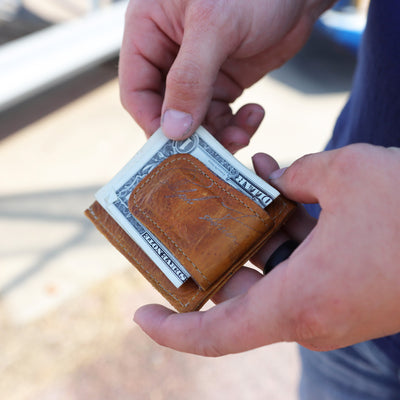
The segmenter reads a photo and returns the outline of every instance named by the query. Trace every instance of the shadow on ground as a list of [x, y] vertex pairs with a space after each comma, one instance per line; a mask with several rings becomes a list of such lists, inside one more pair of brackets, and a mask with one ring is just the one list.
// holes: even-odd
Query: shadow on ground
[[[35, 230], [36, 224], [48, 224], [51, 235], [51, 224], [57, 225], [74, 225], [76, 229], [72, 235], [59, 235], [59, 240], [57, 244], [53, 244], [37, 252], [38, 256], [22, 269], [17, 272], [8, 280], [0, 282], [0, 300], [25, 283], [36, 274], [44, 269], [53, 261], [69, 250], [76, 247], [90, 244], [95, 238], [95, 242], [103, 243], [101, 235], [93, 236], [93, 225], [83, 216], [83, 211], [93, 200], [93, 194], [98, 190], [99, 186], [89, 186], [89, 187], [37, 192], [0, 196], [0, 221], [11, 226], [16, 225], [19, 221], [23, 222], [25, 227], [15, 239], [18, 244], [11, 250], [6, 246], [0, 246], [0, 257], [4, 260], [20, 256], [29, 249], [29, 236], [42, 235], [42, 230]], [[9, 234], [9, 238], [4, 238], [5, 243], [12, 238]]]

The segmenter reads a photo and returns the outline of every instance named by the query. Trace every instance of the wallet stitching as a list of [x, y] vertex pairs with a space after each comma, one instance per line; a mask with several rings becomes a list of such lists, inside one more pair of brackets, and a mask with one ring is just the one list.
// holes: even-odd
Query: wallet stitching
[[176, 248], [193, 266], [197, 270], [201, 276], [208, 284], [212, 283], [193, 262], [177, 244], [169, 236], [150, 216], [137, 205], [136, 199], [137, 191], [143, 188], [146, 184], [148, 182], [158, 175], [162, 170], [172, 163], [179, 160], [186, 160], [196, 168], [201, 174], [205, 176], [211, 181], [217, 185], [220, 189], [243, 205], [243, 206], [251, 211], [262, 222], [264, 226], [268, 226], [260, 215], [253, 209], [243, 202], [243, 201], [233, 194], [224, 189], [221, 185], [189, 159], [184, 156], [180, 156], [182, 157], [175, 158], [167, 162], [153, 174], [147, 176], [146, 180], [139, 185], [135, 190], [133, 194], [133, 199], [139, 211], [157, 227], [169, 240]]
[[94, 218], [101, 226], [115, 241], [137, 264], [140, 269], [149, 276], [154, 283], [176, 301], [183, 307], [185, 308], [201, 293], [200, 288], [197, 288], [197, 290], [192, 297], [188, 300], [185, 305], [182, 301], [166, 288], [162, 284], [162, 283], [153, 276], [137, 259], [121, 242], [107, 227], [100, 219], [95, 212], [92, 207], [89, 207], [89, 211]]

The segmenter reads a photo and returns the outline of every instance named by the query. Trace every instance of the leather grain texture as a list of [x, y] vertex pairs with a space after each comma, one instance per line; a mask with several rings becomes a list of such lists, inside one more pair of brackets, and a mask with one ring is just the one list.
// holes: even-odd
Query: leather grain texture
[[274, 224], [269, 215], [246, 196], [236, 190], [216, 176], [197, 159], [188, 154], [182, 155], [178, 154], [170, 157], [144, 178], [131, 194], [129, 201], [129, 209], [134, 216], [163, 242], [203, 290], [207, 289], [230, 268], [242, 260], [248, 249], [261, 240]]
[[133, 191], [129, 200], [129, 209], [134, 216], [164, 243], [188, 271], [193, 276], [178, 289], [174, 286], [144, 252], [125, 232], [102, 207], [98, 202], [94, 202], [85, 213], [98, 229], [143, 275], [171, 304], [178, 312], [184, 312], [197, 310], [224, 285], [229, 278], [251, 257], [286, 220], [295, 207], [294, 203], [279, 195], [266, 209], [262, 209], [246, 196], [233, 188], [214, 174], [198, 160], [188, 154], [171, 156], [154, 169]]

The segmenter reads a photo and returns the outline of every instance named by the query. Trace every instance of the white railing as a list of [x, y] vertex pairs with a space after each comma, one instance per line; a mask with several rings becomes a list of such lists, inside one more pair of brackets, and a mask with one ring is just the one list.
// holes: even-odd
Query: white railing
[[83, 17], [66, 22], [58, 24], [0, 46], [0, 111], [4, 110], [13, 105], [44, 90], [45, 89], [108, 59], [118, 54], [122, 38], [124, 18], [127, 1], [120, 1], [104, 7], [97, 8]]

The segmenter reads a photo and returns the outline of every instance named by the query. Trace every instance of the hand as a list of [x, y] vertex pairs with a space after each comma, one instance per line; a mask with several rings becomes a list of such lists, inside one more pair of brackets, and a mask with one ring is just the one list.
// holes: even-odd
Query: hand
[[149, 136], [161, 125], [168, 138], [180, 140], [189, 137], [202, 122], [231, 152], [244, 147], [261, 122], [264, 115], [263, 109], [257, 104], [248, 104], [233, 115], [229, 104], [239, 97], [244, 89], [252, 85], [270, 71], [280, 66], [300, 49], [308, 38], [314, 22], [334, 0], [249, 0], [245, 1], [239, 0], [224, 1], [220, 0], [131, 0], [127, 11], [124, 37], [120, 57], [120, 89], [122, 102], [128, 111]]
[[[210, 356], [239, 352], [280, 341], [295, 341], [312, 350], [328, 350], [395, 333], [400, 331], [400, 275], [399, 271], [400, 249], [400, 216], [398, 209], [400, 202], [400, 150], [382, 148], [369, 145], [354, 145], [338, 150], [306, 156], [298, 160], [286, 170], [279, 170], [271, 174], [271, 182], [288, 197], [300, 202], [320, 203], [322, 211], [317, 223], [305, 215], [303, 208], [287, 225], [254, 259], [256, 265], [262, 266], [279, 243], [289, 237], [304, 241], [289, 258], [264, 277], [255, 270], [241, 269], [216, 296], [218, 305], [204, 312], [177, 314], [163, 307], [154, 305], [145, 306], [136, 312], [135, 319], [145, 332], [160, 344], [182, 351]], [[265, 179], [276, 166], [268, 156], [260, 154], [254, 157], [256, 171]]]

